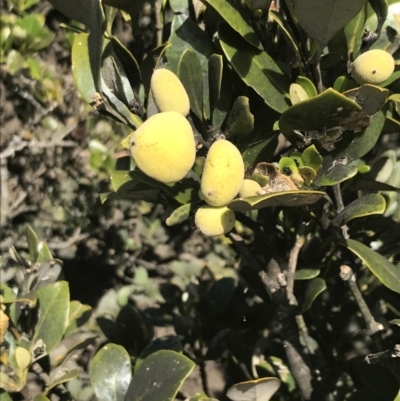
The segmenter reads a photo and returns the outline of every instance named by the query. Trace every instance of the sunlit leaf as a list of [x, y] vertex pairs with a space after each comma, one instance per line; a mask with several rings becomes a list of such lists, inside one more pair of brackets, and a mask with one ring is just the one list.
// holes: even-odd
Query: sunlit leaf
[[154, 353], [144, 360], [140, 367], [136, 370], [127, 392], [125, 401], [164, 401], [173, 400], [178, 392], [183, 382], [195, 367], [195, 363], [188, 358], [176, 352], [168, 350], [162, 350]]
[[80, 302], [75, 300], [70, 302], [69, 312], [67, 326], [65, 333], [65, 337], [71, 334], [77, 330], [86, 323], [89, 319], [92, 313], [92, 308], [88, 305], [83, 304]]
[[38, 257], [39, 251], [38, 246], [39, 248], [39, 241], [37, 236], [33, 229], [28, 225], [25, 228], [25, 235], [28, 245], [30, 260], [32, 264], [36, 263]]
[[318, 277], [318, 276], [320, 273], [320, 269], [311, 269], [304, 268], [296, 270], [295, 275], [295, 280], [309, 280]]
[[315, 203], [325, 195], [323, 191], [294, 190], [279, 192], [274, 192], [259, 196], [254, 196], [242, 199], [237, 199], [228, 204], [229, 208], [236, 211], [243, 211], [260, 209], [265, 207], [282, 206], [298, 207], [311, 205], [311, 204]]
[[375, 214], [383, 214], [385, 210], [386, 206], [385, 198], [379, 194], [367, 194], [352, 202], [343, 209], [336, 217], [332, 222], [332, 225], [336, 227], [340, 227], [346, 224], [353, 219], [356, 218], [367, 216]]
[[224, 132], [228, 140], [236, 139], [239, 136], [245, 136], [249, 134], [253, 131], [254, 125], [254, 117], [250, 110], [249, 99], [244, 96], [239, 96], [235, 101], [228, 115], [226, 123], [226, 128]]
[[272, 377], [266, 377], [264, 378], [238, 383], [228, 389], [227, 395], [231, 400], [236, 401], [269, 401], [275, 392], [280, 388], [281, 382], [278, 378]]
[[387, 260], [385, 257], [374, 251], [365, 245], [355, 240], [348, 239], [340, 242], [338, 244], [345, 246], [362, 260], [362, 261], [378, 279], [385, 286], [395, 292], [400, 293], [400, 269]]
[[243, 10], [237, 3], [232, 0], [205, 0], [205, 2], [214, 8], [221, 16], [231, 27], [233, 29], [251, 45], [262, 50], [262, 47], [258, 37], [253, 30], [244, 14]]
[[288, 95], [290, 83], [289, 79], [283, 72], [273, 59], [264, 51], [258, 50], [250, 45], [239, 35], [234, 31], [225, 23], [220, 23], [218, 27], [218, 34], [223, 51], [237, 73], [246, 84], [254, 89], [264, 100], [268, 106], [281, 113], [289, 108], [288, 103], [285, 99]]
[[33, 348], [38, 340], [42, 340], [46, 347], [46, 351], [50, 352], [56, 344], [57, 345], [63, 336], [67, 325], [69, 310], [69, 289], [67, 281], [60, 281], [41, 288], [33, 293], [38, 297], [39, 303], [39, 319], [37, 324], [31, 342]]
[[90, 378], [95, 393], [99, 401], [122, 401], [129, 399], [125, 398], [132, 375], [131, 370], [130, 356], [123, 347], [115, 344], [107, 344], [99, 350], [93, 359], [90, 368]]

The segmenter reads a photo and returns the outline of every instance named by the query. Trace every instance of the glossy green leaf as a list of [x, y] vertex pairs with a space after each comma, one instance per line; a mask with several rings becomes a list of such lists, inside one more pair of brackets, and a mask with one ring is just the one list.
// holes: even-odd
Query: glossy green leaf
[[400, 293], [400, 269], [387, 260], [385, 257], [374, 251], [365, 245], [355, 240], [347, 239], [338, 243], [346, 247], [361, 259], [363, 263], [364, 263], [383, 285], [395, 292]]
[[327, 171], [326, 173], [319, 175], [315, 181], [315, 185], [322, 186], [332, 186], [338, 184], [347, 180], [355, 176], [358, 171], [357, 167], [344, 165], [340, 164], [337, 164]]
[[317, 90], [313, 82], [308, 78], [303, 76], [300, 76], [296, 78], [296, 83], [298, 84], [304, 89], [310, 99], [311, 98], [317, 96], [318, 94]]
[[101, 348], [93, 358], [90, 368], [90, 377], [92, 386], [99, 401], [120, 401], [129, 400], [125, 398], [132, 376], [131, 369], [130, 356], [122, 346], [110, 343]]
[[336, 227], [340, 227], [346, 224], [355, 218], [363, 217], [375, 214], [383, 214], [385, 210], [386, 206], [386, 202], [384, 197], [379, 194], [374, 193], [365, 195], [347, 205], [336, 217], [332, 222], [332, 225]]
[[[294, 159], [290, 157], [284, 156], [285, 157], [281, 157], [279, 161], [279, 170], [282, 172], [285, 168], [289, 169], [292, 173], [297, 173], [299, 172], [298, 169], [295, 159]], [[284, 172], [285, 175], [291, 175], [289, 174], [291, 173], [287, 174]]]
[[301, 304], [301, 313], [303, 313], [307, 311], [318, 296], [319, 295], [327, 288], [325, 280], [321, 278], [313, 278], [308, 285]]
[[190, 102], [190, 107], [193, 112], [201, 122], [203, 119], [203, 84], [201, 66], [200, 61], [195, 51], [189, 49], [185, 49], [179, 62], [177, 75], [181, 81], [188, 95]]
[[220, 23], [218, 27], [218, 34], [223, 51], [237, 73], [244, 82], [255, 90], [264, 100], [268, 106], [281, 113], [289, 107], [285, 97], [288, 97], [288, 93], [290, 81], [273, 59], [264, 51], [261, 51], [251, 46], [225, 23]]
[[76, 86], [81, 96], [87, 103], [91, 104], [94, 100], [94, 96], [97, 91], [89, 60], [88, 33], [82, 33], [75, 36], [71, 52], [72, 62], [72, 71]]
[[345, 76], [339, 76], [335, 81], [333, 85], [333, 89], [338, 92], [341, 93], [354, 88], [356, 87], [356, 84], [354, 80]]
[[381, 88], [375, 85], [365, 84], [353, 89], [348, 90], [343, 93], [343, 95], [354, 101], [359, 104], [364, 112], [369, 115], [372, 115], [378, 112], [383, 106], [386, 103], [389, 92], [387, 89]]
[[202, 393], [198, 393], [188, 398], [187, 401], [218, 401], [217, 399], [211, 398], [206, 395], [207, 394]]
[[323, 191], [293, 190], [289, 191], [279, 192], [275, 192], [259, 196], [254, 196], [242, 199], [237, 199], [228, 204], [229, 208], [235, 211], [242, 211], [255, 210], [267, 207], [285, 206], [294, 207], [308, 206], [315, 203], [325, 195]]
[[231, 387], [227, 391], [227, 395], [231, 400], [236, 401], [269, 401], [271, 398], [279, 388], [281, 384], [281, 382], [278, 378], [274, 377], [265, 377], [259, 379], [242, 382], [238, 383]]
[[312, 0], [294, 0], [293, 5], [296, 16], [301, 27], [307, 32], [308, 36], [314, 40], [320, 52], [323, 50], [333, 36], [351, 20], [360, 10], [364, 5], [367, 0], [354, 0], [350, 2], [347, 0], [320, 0], [316, 2]]
[[377, 26], [375, 30], [375, 35], [380, 36], [383, 26], [384, 25], [386, 20], [387, 20], [388, 14], [389, 9], [387, 0], [368, 0], [369, 5], [371, 6], [374, 11], [377, 18]]
[[364, 32], [364, 28], [367, 17], [367, 9], [364, 5], [360, 10], [346, 25], [344, 29], [344, 33], [346, 38], [348, 59], [353, 60], [358, 56], [362, 44], [362, 40]]
[[261, 50], [262, 50], [262, 46], [257, 35], [256, 35], [248, 21], [244, 13], [244, 11], [237, 3], [232, 0], [205, 0], [205, 3], [213, 7], [220, 15], [230, 26], [233, 29], [251, 45]]
[[39, 251], [38, 249], [39, 245], [39, 241], [37, 236], [33, 229], [28, 225], [26, 225], [25, 228], [25, 234], [26, 240], [28, 244], [29, 254], [31, 263], [33, 264], [37, 262]]
[[147, 357], [156, 352], [162, 350], [169, 350], [174, 351], [182, 355], [183, 347], [182, 342], [178, 336], [172, 335], [165, 335], [167, 336], [160, 337], [150, 342], [141, 352], [136, 362], [135, 367], [136, 371], [139, 367]]
[[319, 276], [320, 272], [320, 269], [311, 269], [303, 268], [295, 271], [295, 280], [308, 280], [313, 279]]
[[154, 353], [144, 360], [144, 361], [136, 371], [134, 376], [130, 384], [127, 392], [125, 401], [169, 401], [174, 399], [184, 381], [195, 367], [195, 363], [188, 358], [178, 353], [168, 350], [162, 350]]
[[224, 133], [227, 139], [231, 140], [237, 138], [239, 136], [245, 136], [249, 134], [253, 131], [254, 125], [254, 117], [250, 110], [249, 99], [244, 96], [239, 96], [234, 103], [228, 115], [226, 123], [226, 127]]
[[304, 165], [312, 168], [317, 172], [318, 172], [322, 165], [323, 159], [321, 155], [316, 148], [315, 145], [312, 145], [308, 147], [301, 153], [301, 160], [303, 161]]
[[67, 336], [78, 330], [82, 326], [87, 323], [91, 316], [92, 312], [92, 308], [88, 305], [83, 304], [80, 302], [75, 300], [70, 302], [69, 312], [67, 324], [67, 327], [65, 331], [65, 336]]
[[38, 297], [39, 305], [39, 316], [31, 342], [33, 348], [38, 340], [42, 340], [46, 347], [46, 352], [50, 352], [60, 341], [64, 334], [67, 324], [69, 312], [69, 289], [67, 281], [60, 281], [41, 288], [33, 294]]
[[221, 96], [221, 91], [223, 68], [223, 59], [222, 55], [216, 54], [212, 54], [209, 60], [209, 78], [208, 82], [209, 86], [210, 111], [212, 116], [217, 103]]

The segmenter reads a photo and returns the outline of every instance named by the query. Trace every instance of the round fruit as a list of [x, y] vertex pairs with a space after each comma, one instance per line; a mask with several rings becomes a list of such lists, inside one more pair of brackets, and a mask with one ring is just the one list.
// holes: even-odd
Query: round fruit
[[230, 142], [224, 139], [220, 139], [213, 143], [209, 150], [204, 164], [204, 168], [201, 180], [201, 191], [204, 199], [210, 206], [226, 206], [238, 193], [242, 186], [244, 178], [244, 165], [242, 157], [238, 149]]
[[180, 79], [172, 72], [166, 69], [156, 69], [152, 75], [151, 82], [151, 89], [154, 101], [157, 107], [160, 112], [171, 111], [175, 111], [185, 116], [189, 113], [190, 107], [189, 99], [186, 91]]
[[249, 179], [244, 179], [242, 187], [239, 192], [239, 196], [242, 198], [259, 195], [259, 191], [263, 190], [262, 189], [259, 183], [253, 180]]
[[132, 156], [139, 169], [149, 176], [160, 182], [167, 183], [173, 183], [178, 181], [185, 177], [192, 167], [194, 163], [196, 154], [195, 141], [191, 125], [181, 114], [173, 111], [156, 114], [147, 120], [135, 131], [130, 135], [130, 148]]
[[392, 55], [383, 50], [378, 49], [374, 49], [366, 52], [357, 57], [352, 66], [352, 75], [355, 81], [360, 84], [371, 84], [378, 85], [380, 84], [390, 77], [394, 70], [395, 64]]
[[218, 236], [226, 233], [232, 230], [234, 226], [235, 222], [235, 213], [229, 209], [225, 206], [221, 207], [213, 207], [208, 205], [204, 205], [198, 209], [195, 215], [195, 222], [196, 226], [204, 235], [211, 236]]

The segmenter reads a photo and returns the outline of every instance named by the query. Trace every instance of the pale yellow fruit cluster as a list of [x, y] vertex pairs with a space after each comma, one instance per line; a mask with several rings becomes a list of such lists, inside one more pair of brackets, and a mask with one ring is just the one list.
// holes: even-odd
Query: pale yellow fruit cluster
[[360, 84], [369, 84], [378, 85], [382, 83], [392, 75], [395, 67], [395, 63], [392, 55], [384, 50], [378, 49], [374, 49], [366, 52], [357, 57], [352, 66], [351, 73], [355, 81]]
[[233, 228], [235, 221], [235, 217], [234, 212], [226, 207], [238, 194], [242, 187], [244, 179], [244, 163], [239, 150], [230, 141], [223, 139], [219, 139], [211, 145], [204, 163], [203, 172], [201, 180], [201, 190], [203, 199], [209, 204], [198, 209], [195, 218], [196, 225], [203, 234], [211, 236], [217, 236], [228, 232]]
[[185, 117], [189, 112], [190, 106], [188, 96], [179, 78], [169, 70], [163, 69], [158, 69], [153, 74], [151, 81], [151, 89], [155, 101], [160, 112], [150, 117], [135, 131], [130, 136], [130, 148], [132, 156], [138, 168], [151, 178], [164, 183], [174, 183], [184, 178], [192, 168], [196, 158], [196, 146], [192, 127]]

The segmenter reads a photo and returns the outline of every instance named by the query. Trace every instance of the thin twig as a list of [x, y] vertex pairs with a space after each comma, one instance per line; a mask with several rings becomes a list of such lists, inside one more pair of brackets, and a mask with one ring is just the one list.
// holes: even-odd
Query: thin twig
[[[337, 212], [338, 214], [344, 209], [344, 205], [342, 197], [341, 189], [340, 188], [340, 184], [337, 184], [332, 187], [335, 199]], [[345, 239], [349, 239], [348, 226], [344, 224], [341, 228], [343, 236]]]
[[297, 268], [297, 264], [299, 253], [301, 249], [305, 242], [305, 236], [297, 234], [295, 243], [290, 253], [288, 268], [287, 273], [286, 271], [287, 285], [286, 290], [289, 304], [293, 305], [297, 305], [297, 301], [293, 293], [294, 289], [294, 281], [295, 273]]
[[351, 292], [359, 308], [364, 320], [366, 324], [368, 335], [370, 336], [384, 329], [383, 324], [376, 322], [357, 285], [356, 280], [356, 276], [350, 266], [346, 265], [342, 265], [340, 268], [340, 276], [342, 280], [348, 283]]

